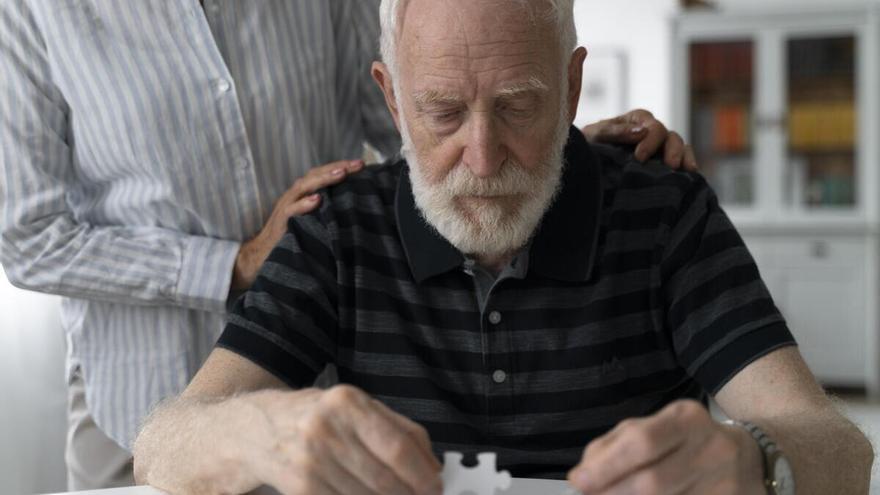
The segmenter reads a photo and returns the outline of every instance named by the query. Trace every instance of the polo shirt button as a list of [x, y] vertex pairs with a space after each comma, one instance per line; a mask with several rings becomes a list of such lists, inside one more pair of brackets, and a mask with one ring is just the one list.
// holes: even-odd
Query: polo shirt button
[[231, 88], [231, 84], [225, 79], [219, 79], [216, 83], [216, 85], [217, 89], [221, 92], [226, 92], [230, 90]]
[[494, 371], [492, 377], [494, 382], [500, 384], [505, 382], [507, 377], [507, 375], [505, 371], [500, 369]]
[[500, 323], [502, 318], [500, 312], [496, 311], [492, 311], [489, 315], [489, 322], [494, 325], [496, 325]]

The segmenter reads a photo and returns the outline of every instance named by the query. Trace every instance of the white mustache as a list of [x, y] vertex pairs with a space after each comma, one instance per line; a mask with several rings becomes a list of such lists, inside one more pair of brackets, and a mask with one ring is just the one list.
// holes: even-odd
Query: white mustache
[[501, 167], [498, 173], [492, 177], [484, 178], [477, 177], [471, 173], [467, 166], [460, 164], [456, 165], [438, 185], [448, 196], [507, 196], [527, 194], [532, 190], [537, 179], [534, 175], [528, 172], [518, 163], [512, 160], [508, 160]]

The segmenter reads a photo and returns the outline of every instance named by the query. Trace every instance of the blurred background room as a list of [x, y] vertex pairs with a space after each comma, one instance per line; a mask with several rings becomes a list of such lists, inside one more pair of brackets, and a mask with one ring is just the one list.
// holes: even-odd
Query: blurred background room
[[[880, 0], [575, 0], [580, 43], [589, 49], [578, 124], [615, 116], [633, 108], [646, 108], [693, 145], [701, 168], [754, 255], [775, 300], [800, 344], [801, 352], [822, 383], [841, 400], [841, 408], [875, 440], [880, 437], [880, 263], [880, 17]], [[64, 370], [65, 340], [59, 323], [59, 299], [15, 289], [0, 275], [0, 445], [0, 494], [27, 494], [65, 491], [64, 449], [66, 393]]]

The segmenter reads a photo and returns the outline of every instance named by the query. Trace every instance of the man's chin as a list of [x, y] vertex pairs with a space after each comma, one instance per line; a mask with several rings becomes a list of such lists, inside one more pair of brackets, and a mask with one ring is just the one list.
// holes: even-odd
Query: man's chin
[[445, 226], [443, 234], [455, 247], [465, 254], [474, 255], [479, 258], [488, 257], [496, 257], [513, 253], [522, 248], [527, 242], [534, 230], [522, 225], [514, 225], [513, 217], [497, 216], [490, 217], [484, 209], [477, 219], [474, 215], [459, 215], [455, 221]]
[[523, 200], [522, 195], [507, 195], [481, 196], [469, 195], [456, 197], [454, 201], [459, 210], [466, 216], [472, 219], [476, 220], [476, 216], [484, 213], [488, 210], [493, 212], [496, 218], [500, 218], [504, 217], [511, 218], [515, 215]]

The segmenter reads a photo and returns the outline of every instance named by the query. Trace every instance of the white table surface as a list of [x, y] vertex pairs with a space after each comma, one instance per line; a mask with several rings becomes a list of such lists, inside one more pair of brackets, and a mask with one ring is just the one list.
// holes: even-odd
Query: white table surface
[[[496, 495], [568, 495], [573, 492], [569, 491], [569, 486], [566, 482], [562, 481], [527, 479], [514, 478], [510, 489], [503, 491], [496, 491]], [[166, 493], [147, 486], [132, 487], [90, 491], [72, 492], [57, 495], [166, 495]]]

